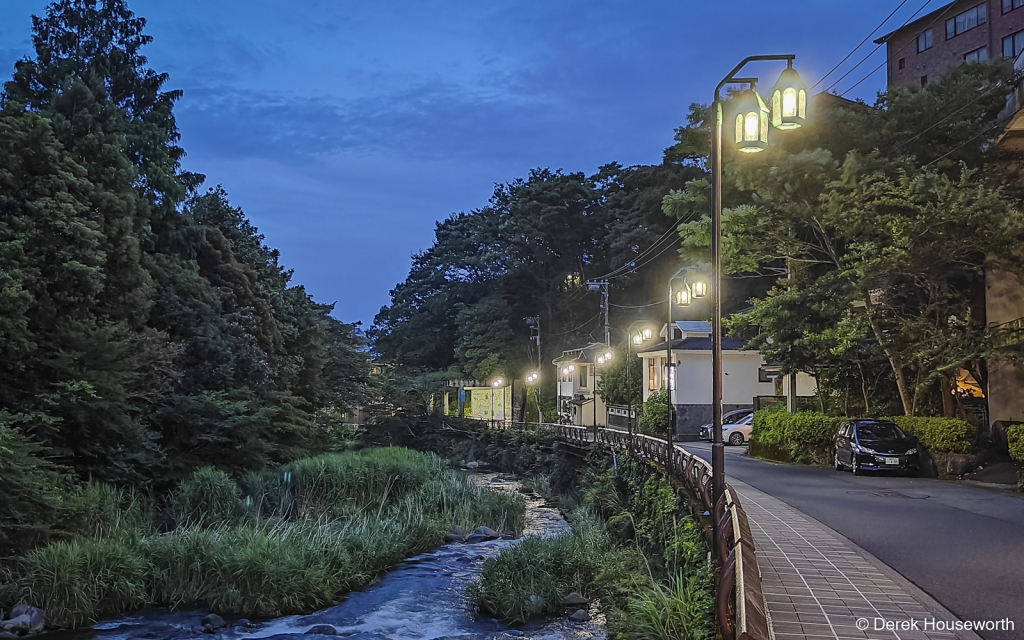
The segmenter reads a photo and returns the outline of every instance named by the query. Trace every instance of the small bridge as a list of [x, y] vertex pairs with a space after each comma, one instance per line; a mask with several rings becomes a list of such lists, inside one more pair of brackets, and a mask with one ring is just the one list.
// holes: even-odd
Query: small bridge
[[666, 440], [642, 434], [631, 434], [622, 430], [541, 423], [479, 422], [494, 430], [534, 430], [546, 432], [560, 442], [578, 448], [587, 448], [596, 444], [620, 449], [656, 464], [669, 480], [682, 489], [691, 504], [702, 508], [715, 525], [713, 539], [707, 540], [721, 562], [717, 574], [716, 604], [718, 624], [722, 640], [769, 640], [770, 632], [753, 539], [747, 517], [733, 488], [728, 485], [719, 504], [712, 504], [712, 470], [710, 464], [677, 445], [669, 446]]

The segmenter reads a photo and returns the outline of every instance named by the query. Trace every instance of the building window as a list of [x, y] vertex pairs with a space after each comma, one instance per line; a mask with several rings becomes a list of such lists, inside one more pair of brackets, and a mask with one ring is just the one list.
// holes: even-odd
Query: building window
[[1003, 56], [1009, 58], [1014, 58], [1024, 50], [1024, 31], [1020, 31], [1004, 38], [1003, 39]]
[[928, 77], [927, 75], [923, 75], [920, 79], [920, 83], [922, 87], [926, 85], [928, 81]]
[[898, 62], [898, 68], [901, 70], [905, 68], [905, 58], [900, 58]]
[[986, 8], [985, 4], [980, 4], [946, 21], [946, 38], [950, 39], [978, 26], [986, 23]]
[[648, 378], [649, 390], [653, 390], [657, 389], [657, 375], [653, 357], [647, 359], [648, 365]]
[[983, 46], [964, 55], [964, 62], [978, 62], [987, 60], [988, 58], [987, 46]]
[[933, 46], [933, 32], [931, 28], [919, 34], [917, 41], [917, 49], [918, 53], [925, 51]]
[[584, 365], [580, 367], [580, 388], [588, 388], [588, 365]]
[[1024, 6], [1024, 0], [1002, 0], [1002, 13], [1008, 13], [1008, 12], [1021, 7]]

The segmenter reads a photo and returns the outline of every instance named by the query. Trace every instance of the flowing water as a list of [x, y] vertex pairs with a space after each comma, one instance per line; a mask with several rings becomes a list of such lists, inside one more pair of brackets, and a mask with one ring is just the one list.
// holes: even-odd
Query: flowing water
[[[562, 618], [533, 622], [513, 628], [494, 620], [480, 617], [464, 600], [464, 592], [468, 584], [476, 579], [485, 560], [494, 557], [518, 540], [495, 540], [471, 544], [453, 543], [405, 560], [375, 583], [349, 595], [339, 603], [308, 615], [290, 616], [258, 622], [248, 631], [238, 627], [222, 630], [217, 636], [234, 640], [298, 637], [317, 625], [332, 625], [340, 637], [355, 640], [510, 640], [515, 636], [540, 640], [604, 640], [604, 631], [598, 620], [578, 623]], [[147, 610], [134, 615], [98, 624], [88, 631], [67, 632], [68, 640], [123, 640], [147, 638], [174, 640], [199, 637], [199, 622], [207, 611], [185, 611]], [[526, 534], [546, 536], [568, 531], [569, 526], [556, 509], [536, 496], [527, 495]], [[496, 475], [480, 473], [475, 477], [501, 490], [516, 491], [520, 488], [516, 482], [490, 482]]]

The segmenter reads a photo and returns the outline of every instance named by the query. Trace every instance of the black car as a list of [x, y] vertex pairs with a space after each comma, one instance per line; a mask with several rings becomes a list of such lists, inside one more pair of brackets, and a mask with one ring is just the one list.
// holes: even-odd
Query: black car
[[[724, 414], [722, 419], [723, 425], [730, 424], [734, 424], [753, 413], [753, 409], [742, 409], [729, 412]], [[713, 440], [712, 427], [710, 423], [701, 426], [699, 430], [699, 439], [710, 441]]]
[[919, 468], [918, 447], [917, 439], [905, 433], [894, 422], [864, 419], [843, 422], [840, 426], [835, 441], [834, 463], [836, 470], [850, 469], [856, 476], [867, 470], [877, 471], [886, 470], [908, 473], [914, 472]]

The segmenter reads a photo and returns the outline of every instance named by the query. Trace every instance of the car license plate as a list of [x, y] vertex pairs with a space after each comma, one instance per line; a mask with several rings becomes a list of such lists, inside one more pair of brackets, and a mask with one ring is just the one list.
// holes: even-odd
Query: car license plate
[[885, 464], [890, 465], [898, 465], [899, 463], [899, 458], [897, 457], [886, 457], [885, 460]]

